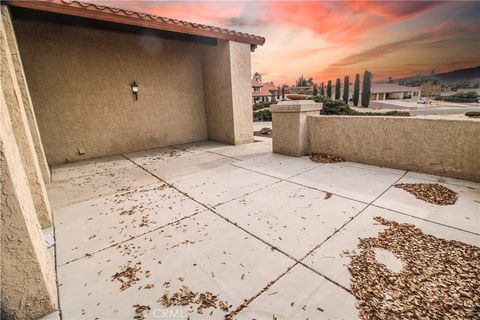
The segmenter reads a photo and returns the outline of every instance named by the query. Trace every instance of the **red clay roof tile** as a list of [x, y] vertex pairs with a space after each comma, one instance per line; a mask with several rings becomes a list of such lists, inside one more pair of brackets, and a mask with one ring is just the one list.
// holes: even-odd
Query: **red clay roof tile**
[[118, 23], [168, 31], [186, 34], [195, 35], [246, 43], [253, 45], [264, 45], [265, 38], [258, 36], [227, 29], [159, 16], [96, 4], [73, 0], [6, 0], [5, 3], [11, 6], [21, 7], [26, 8], [81, 17]]

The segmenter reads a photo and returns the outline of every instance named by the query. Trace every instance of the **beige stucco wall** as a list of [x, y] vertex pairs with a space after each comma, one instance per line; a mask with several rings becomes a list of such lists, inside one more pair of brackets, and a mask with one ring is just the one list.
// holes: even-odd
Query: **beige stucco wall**
[[14, 133], [13, 127], [2, 91], [0, 91], [0, 200], [1, 217], [0, 221], [1, 237], [0, 264], [1, 276], [1, 308], [6, 314], [6, 319], [37, 319], [57, 309], [57, 295], [55, 278], [54, 263], [46, 248], [43, 236], [36, 212], [26, 173]]
[[[137, 34], [19, 18], [14, 15], [14, 27], [47, 159], [50, 164], [62, 163], [66, 160], [76, 160], [208, 139], [207, 124], [204, 106], [202, 52], [198, 43], [160, 38], [149, 34]], [[132, 94], [130, 84], [134, 79], [139, 86], [138, 102]], [[80, 155], [77, 149], [85, 149], [86, 155]]]
[[208, 139], [233, 144], [237, 144], [253, 142], [253, 123], [251, 107], [251, 96], [250, 45], [242, 43], [227, 41], [219, 41], [217, 46], [204, 46], [203, 51], [204, 84], [205, 104], [208, 126]]
[[50, 170], [47, 162], [42, 143], [30, 95], [23, 68], [22, 60], [20, 56], [13, 26], [10, 12], [8, 7], [1, 5], [1, 16], [5, 33], [6, 40], [7, 40], [18, 84], [23, 102], [23, 104], [33, 142], [37, 156], [39, 166], [45, 183], [50, 182], [51, 178]]
[[25, 109], [24, 102], [17, 78], [11, 53], [6, 38], [6, 32], [3, 18], [0, 24], [0, 47], [1, 51], [0, 64], [0, 78], [2, 94], [6, 102], [6, 110], [9, 114], [9, 118], [12, 124], [13, 132], [22, 162], [28, 181], [28, 186], [33, 200], [33, 204], [41, 226], [44, 228], [52, 226], [51, 209], [47, 197], [44, 181], [40, 167]]
[[312, 100], [295, 100], [291, 101], [282, 101], [275, 105], [270, 107], [272, 114], [272, 146], [273, 152], [293, 156], [304, 156], [308, 151], [307, 134], [308, 136], [307, 125], [307, 120], [309, 115], [314, 115], [319, 113], [323, 106], [321, 103], [316, 103]]
[[343, 157], [349, 161], [427, 173], [475, 181], [480, 181], [480, 122], [468, 120], [427, 119], [404, 117], [369, 117], [347, 116], [308, 116], [308, 131], [309, 151], [330, 153]]

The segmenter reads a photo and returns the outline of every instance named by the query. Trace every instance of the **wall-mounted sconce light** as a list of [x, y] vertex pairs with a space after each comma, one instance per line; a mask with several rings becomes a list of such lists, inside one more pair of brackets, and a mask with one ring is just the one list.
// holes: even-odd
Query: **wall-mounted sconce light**
[[132, 92], [135, 96], [135, 100], [138, 100], [138, 86], [134, 80], [133, 83], [131, 85]]

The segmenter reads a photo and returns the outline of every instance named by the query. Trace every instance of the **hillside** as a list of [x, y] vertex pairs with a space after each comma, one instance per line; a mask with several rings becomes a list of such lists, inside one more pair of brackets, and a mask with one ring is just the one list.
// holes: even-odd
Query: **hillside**
[[454, 70], [449, 72], [441, 73], [436, 74], [437, 77], [446, 82], [454, 82], [466, 80], [476, 80], [480, 79], [480, 66], [476, 66], [476, 67], [462, 69]]

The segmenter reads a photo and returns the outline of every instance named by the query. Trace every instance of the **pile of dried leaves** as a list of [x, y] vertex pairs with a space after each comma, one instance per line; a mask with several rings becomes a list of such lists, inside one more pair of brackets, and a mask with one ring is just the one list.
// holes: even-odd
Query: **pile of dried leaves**
[[112, 281], [117, 280], [121, 282], [122, 284], [120, 288], [121, 292], [122, 291], [128, 288], [133, 284], [140, 280], [139, 279], [137, 275], [137, 272], [139, 272], [141, 268], [138, 264], [134, 266], [125, 266], [122, 271], [115, 273], [112, 277]]
[[169, 298], [167, 291], [158, 302], [161, 302], [163, 306], [167, 308], [171, 306], [184, 306], [192, 304], [198, 305], [197, 309], [197, 313], [202, 314], [204, 309], [213, 308], [218, 308], [224, 311], [228, 312], [230, 307], [227, 302], [218, 299], [218, 297], [210, 292], [198, 293], [191, 291], [187, 286], [183, 285], [180, 289], [180, 291], [175, 293]]
[[446, 187], [436, 183], [402, 183], [394, 185], [397, 188], [401, 188], [406, 191], [414, 195], [418, 199], [425, 201], [429, 203], [440, 205], [451, 205], [455, 204], [458, 198], [457, 193]]
[[312, 153], [310, 156], [311, 161], [318, 163], [334, 163], [343, 162], [346, 160], [342, 158], [337, 156], [325, 153]]
[[[425, 234], [421, 230], [410, 224], [402, 224], [377, 217], [375, 220], [388, 227], [375, 238], [360, 239], [359, 247], [360, 251], [352, 255], [352, 259], [348, 267], [351, 274], [351, 290], [358, 300], [357, 306], [362, 319], [467, 319], [480, 318], [480, 248], [454, 240], [446, 240]], [[389, 251], [403, 262], [404, 268], [399, 272], [394, 272], [375, 259], [374, 248], [384, 249]]]
[[254, 131], [254, 135], [257, 136], [262, 136], [271, 137], [272, 135], [272, 129], [267, 127], [265, 127], [258, 131]]

